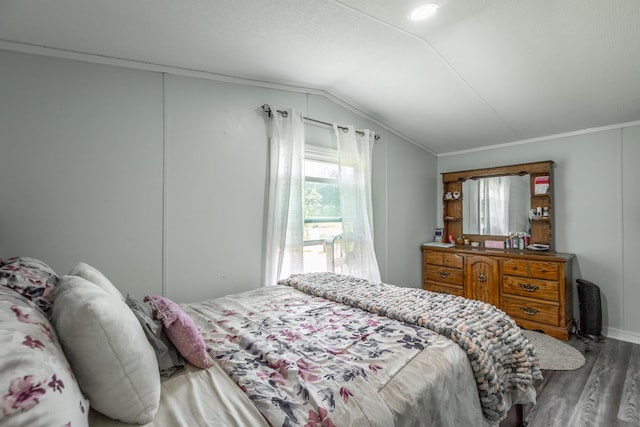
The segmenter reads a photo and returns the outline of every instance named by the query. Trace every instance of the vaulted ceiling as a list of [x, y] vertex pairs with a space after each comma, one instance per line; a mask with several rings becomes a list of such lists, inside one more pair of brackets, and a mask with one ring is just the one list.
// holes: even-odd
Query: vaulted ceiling
[[440, 0], [438, 14], [419, 23], [406, 19], [417, 0], [74, 0], [1, 0], [0, 5], [0, 40], [15, 45], [31, 45], [143, 62], [326, 91], [434, 153], [445, 153], [640, 120], [640, 0]]

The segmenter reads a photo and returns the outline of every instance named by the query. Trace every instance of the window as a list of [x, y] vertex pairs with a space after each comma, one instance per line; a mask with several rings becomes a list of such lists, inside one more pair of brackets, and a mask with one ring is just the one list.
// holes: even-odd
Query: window
[[332, 260], [332, 244], [336, 236], [341, 236], [343, 231], [341, 214], [339, 184], [338, 180], [339, 172], [336, 150], [307, 145], [305, 153], [304, 211], [304, 272], [333, 271], [332, 266], [327, 264], [327, 250]]
[[[305, 133], [304, 116], [289, 109], [286, 115], [274, 114], [270, 135], [270, 182], [266, 237], [264, 286], [274, 285], [280, 279], [305, 271], [332, 271], [380, 282], [380, 276], [373, 241], [373, 226], [371, 202], [371, 164], [374, 140], [374, 133], [367, 129], [356, 132], [353, 126], [343, 127], [338, 131], [337, 125], [332, 125], [331, 139], [311, 137]], [[332, 236], [339, 236], [339, 248], [325, 243]], [[309, 171], [305, 175], [305, 165]]]

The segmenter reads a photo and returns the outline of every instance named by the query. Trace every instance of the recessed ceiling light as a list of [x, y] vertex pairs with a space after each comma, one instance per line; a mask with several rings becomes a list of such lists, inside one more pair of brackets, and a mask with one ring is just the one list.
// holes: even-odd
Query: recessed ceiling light
[[438, 3], [434, 2], [426, 2], [428, 3], [423, 3], [418, 6], [411, 11], [410, 15], [410, 19], [416, 21], [425, 19], [435, 14], [439, 7]]

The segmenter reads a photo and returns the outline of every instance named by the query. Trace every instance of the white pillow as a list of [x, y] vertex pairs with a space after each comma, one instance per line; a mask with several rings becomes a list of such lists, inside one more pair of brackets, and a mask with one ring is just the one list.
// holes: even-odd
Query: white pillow
[[124, 302], [125, 299], [121, 292], [96, 268], [83, 262], [80, 262], [74, 266], [70, 272], [69, 275], [81, 277], [94, 284], [102, 288], [105, 292], [118, 298]]
[[143, 424], [151, 421], [158, 410], [161, 386], [158, 366], [155, 354], [134, 314], [124, 302], [114, 298], [99, 287], [90, 285], [85, 279], [77, 276], [63, 276], [56, 289], [52, 320], [65, 352], [82, 390], [89, 398], [91, 407], [109, 417], [129, 423]]

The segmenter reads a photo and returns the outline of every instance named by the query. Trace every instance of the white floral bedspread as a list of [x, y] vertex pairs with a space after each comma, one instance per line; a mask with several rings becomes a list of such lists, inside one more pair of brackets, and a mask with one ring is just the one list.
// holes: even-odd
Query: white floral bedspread
[[[483, 416], [474, 375], [464, 352], [449, 340], [426, 328], [402, 322], [329, 300], [300, 292], [288, 286], [276, 286], [198, 303], [182, 305], [198, 324], [213, 357], [219, 365], [253, 402], [271, 426], [380, 426], [425, 425], [449, 426], [466, 425], [481, 426], [495, 424]], [[526, 388], [506, 394], [505, 403], [531, 402], [536, 390]]]

